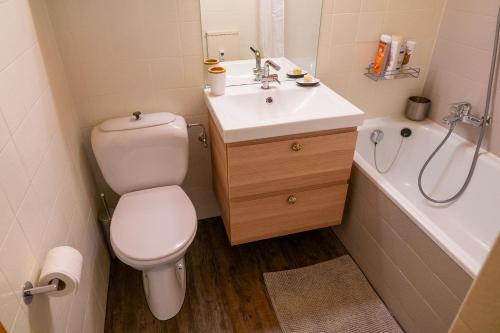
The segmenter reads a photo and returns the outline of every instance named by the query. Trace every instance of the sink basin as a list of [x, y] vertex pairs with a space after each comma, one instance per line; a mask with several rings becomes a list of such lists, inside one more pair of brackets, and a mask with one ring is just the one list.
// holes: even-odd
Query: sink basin
[[[254, 70], [256, 64], [255, 59], [248, 59], [250, 60], [232, 61], [227, 61], [220, 64], [226, 69], [226, 85], [229, 86], [239, 85], [254, 84], [260, 84], [259, 82], [254, 80], [255, 76], [253, 73], [253, 68]], [[292, 70], [295, 65], [286, 58], [273, 58], [274, 61], [279, 64], [282, 68], [278, 73], [279, 79], [280, 81], [284, 81], [288, 79], [286, 73]], [[264, 65], [264, 62], [268, 59], [262, 59], [262, 65]], [[276, 71], [272, 70], [270, 71], [273, 73]]]
[[299, 87], [292, 81], [286, 81], [279, 85], [272, 83], [273, 87], [268, 90], [261, 89], [259, 85], [254, 85], [227, 87], [225, 96], [211, 96], [209, 90], [205, 90], [205, 101], [224, 142], [229, 143], [325, 130], [352, 127], [356, 127], [362, 124], [364, 113], [355, 106], [327, 87], [321, 84], [315, 87]]

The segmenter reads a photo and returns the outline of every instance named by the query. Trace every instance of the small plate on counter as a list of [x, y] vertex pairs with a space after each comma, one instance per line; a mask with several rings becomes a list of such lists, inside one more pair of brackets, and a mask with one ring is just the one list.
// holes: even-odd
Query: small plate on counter
[[292, 71], [286, 73], [287, 77], [292, 78], [299, 79], [297, 78], [302, 78], [309, 73], [305, 71], [300, 72], [302, 73], [300, 74], [296, 74]]
[[311, 79], [313, 80], [309, 82], [305, 82], [304, 78], [299, 78], [301, 79], [297, 79], [296, 82], [299, 86], [302, 86], [309, 87], [318, 85], [321, 81], [319, 79], [315, 78]]

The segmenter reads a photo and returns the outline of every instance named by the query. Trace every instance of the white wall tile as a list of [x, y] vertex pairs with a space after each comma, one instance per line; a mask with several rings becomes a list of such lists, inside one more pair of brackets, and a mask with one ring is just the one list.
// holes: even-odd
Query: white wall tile
[[361, 4], [361, 0], [333, 0], [333, 13], [355, 13], [359, 12]]
[[47, 227], [48, 221], [47, 209], [43, 206], [43, 202], [38, 193], [33, 186], [30, 186], [17, 214], [17, 218], [25, 234], [33, 253], [38, 253], [43, 239], [42, 237]]
[[15, 90], [14, 87], [15, 86], [12, 81], [10, 71], [0, 71], [0, 111], [3, 115], [5, 119], [7, 125], [12, 134], [15, 131], [24, 118], [28, 110], [24, 107], [23, 98], [20, 92]]
[[30, 274], [35, 263], [35, 258], [30, 248], [23, 232], [19, 225], [17, 223], [13, 223], [0, 250], [0, 268], [4, 273], [7, 280], [12, 289], [16, 294], [20, 302], [22, 301], [21, 293], [24, 283], [30, 276]]
[[15, 321], [11, 330], [12, 333], [20, 333], [29, 332], [30, 330], [30, 325], [28, 315], [21, 309], [19, 309], [16, 317]]
[[191, 21], [187, 22], [182, 22], [180, 29], [181, 31], [182, 53], [184, 55], [196, 55], [201, 56], [203, 52], [202, 53], [201, 32], [201, 28], [199, 22], [195, 21]]
[[[146, 112], [169, 111], [183, 116], [206, 115], [201, 88], [203, 81], [201, 21], [199, 0], [158, 0], [143, 2], [134, 0], [123, 2], [116, 0], [105, 1], [45, 0], [61, 53], [72, 94], [77, 104], [77, 111], [81, 133], [87, 131], [97, 124], [110, 118], [129, 115], [136, 110]], [[97, 171], [95, 172], [102, 191], [110, 192]], [[192, 170], [187, 181], [191, 182], [202, 177]], [[248, 0], [243, 12], [250, 12], [256, 4]], [[200, 186], [200, 193], [207, 193], [212, 189]], [[92, 156], [90, 145], [86, 142], [87, 154]], [[197, 144], [189, 146], [191, 150], [198, 148]], [[37, 176], [37, 183], [46, 183]], [[204, 154], [208, 156], [210, 150], [204, 150]], [[209, 165], [205, 163], [204, 168], [209, 169]], [[256, 26], [252, 24], [254, 31]]]
[[20, 307], [16, 296], [12, 290], [4, 275], [2, 271], [0, 271], [0, 322], [2, 322], [5, 327], [11, 327], [13, 324], [16, 317], [17, 312]]
[[359, 24], [356, 37], [356, 42], [374, 42], [378, 41], [382, 32], [382, 27], [385, 16], [385, 12], [362, 12], [359, 16]]
[[20, 157], [12, 140], [11, 139], [0, 154], [0, 170], [3, 170], [0, 174], [0, 185], [6, 193], [13, 210], [17, 211], [23, 199], [29, 184], [29, 180]]
[[3, 242], [7, 234], [10, 229], [12, 224], [15, 220], [15, 216], [4, 192], [1, 188], [0, 190], [0, 247]]
[[200, 7], [199, 0], [177, 0], [177, 4], [179, 13], [179, 16], [180, 20], [187, 21], [199, 21], [200, 19]]
[[[424, 84], [440, 21], [443, 5], [443, 0], [424, 0], [420, 1], [402, 0], [366, 0], [356, 1], [332, 0], [323, 7], [318, 58], [318, 77], [329, 86], [362, 109], [368, 117], [385, 116], [399, 114], [404, 110], [404, 101], [411, 94], [421, 94]], [[393, 35], [401, 35], [407, 39], [417, 40], [417, 50], [411, 61], [411, 65], [421, 67], [421, 77], [417, 80], [400, 80], [396, 83], [380, 81], [374, 85], [371, 81], [363, 75], [369, 64], [373, 62], [377, 44], [382, 33]], [[472, 71], [467, 70], [472, 76]]]
[[0, 152], [2, 149], [7, 143], [10, 137], [10, 133], [8, 128], [1, 113], [0, 114]]
[[183, 62], [182, 58], [178, 57], [172, 58], [166, 58], [155, 60], [151, 62], [151, 72], [153, 88], [155, 91], [160, 90], [171, 88], [175, 88], [183, 85], [184, 79], [184, 73]]
[[22, 0], [18, 1], [8, 1], [2, 4], [2, 8], [0, 11], [0, 45], [3, 45], [0, 49], [0, 71], [13, 61], [29, 47], [30, 47], [35, 39], [35, 34], [29, 10], [27, 10], [28, 4], [27, 0]]
[[40, 97], [42, 93], [45, 89], [47, 84], [47, 75], [43, 66], [39, 48], [36, 44], [35, 44], [18, 58], [12, 65], [7, 68], [7, 72], [10, 77], [14, 93], [19, 95], [23, 101], [26, 110], [30, 110], [35, 103]]
[[362, 12], [375, 11], [385, 11], [387, 7], [388, 0], [362, 0], [361, 6], [361, 10]]
[[[21, 290], [25, 281], [30, 280], [36, 283], [46, 253], [50, 248], [66, 244], [69, 240], [70, 224], [73, 231], [71, 242], [77, 246], [85, 239], [90, 240], [84, 252], [91, 255], [86, 262], [96, 261], [97, 243], [95, 239], [100, 236], [96, 228], [88, 228], [92, 205], [89, 201], [95, 195], [92, 182], [87, 175], [86, 166], [80, 159], [76, 120], [76, 110], [68, 90], [64, 70], [46, 9], [44, 1], [10, 0], [0, 2], [0, 171], [0, 270], [0, 319], [9, 332], [64, 332], [71, 303], [77, 309], [86, 307], [86, 299], [82, 296], [75, 299], [70, 296], [50, 301], [45, 297], [38, 297], [29, 309], [22, 303]], [[106, 293], [108, 265], [107, 254], [101, 250], [98, 262], [100, 278], [83, 280], [81, 284], [86, 286], [86, 297], [93, 292]], [[48, 0], [52, 8], [58, 8], [58, 20], [67, 26], [67, 5], [75, 6], [73, 1]], [[77, 326], [71, 326], [74, 332], [83, 329], [84, 312], [80, 311], [71, 315]], [[95, 327], [102, 326], [106, 305], [96, 306], [96, 322], [90, 324]], [[128, 81], [124, 82], [131, 87], [136, 87]], [[100, 295], [100, 299], [106, 299], [106, 295]]]
[[[441, 118], [447, 114], [449, 104], [465, 100], [471, 103], [474, 110], [482, 114], [486, 98], [487, 84], [491, 60], [497, 12], [499, 4], [498, 0], [477, 1], [469, 0], [451, 0], [447, 2], [434, 53], [432, 57], [432, 77], [426, 82], [424, 90], [432, 100], [436, 100], [430, 116], [433, 120], [440, 123]], [[497, 143], [500, 131], [498, 126], [491, 126], [483, 147], [500, 156], [500, 147]], [[466, 126], [458, 126], [457, 133], [468, 140], [476, 142], [477, 138], [477, 131]], [[498, 103], [494, 103], [491, 116], [495, 119], [495, 115], [498, 111]]]
[[348, 14], [337, 14], [333, 15], [332, 22], [332, 31], [331, 41], [332, 45], [352, 43], [355, 42], [358, 27], [359, 13], [350, 13]]
[[35, 104], [31, 110], [14, 134], [13, 139], [22, 161], [26, 169], [29, 178], [32, 177], [38, 168], [44, 154], [51, 140], [53, 132], [53, 128], [49, 128], [45, 127], [45, 121], [46, 113], [44, 109], [44, 104], [41, 97]]

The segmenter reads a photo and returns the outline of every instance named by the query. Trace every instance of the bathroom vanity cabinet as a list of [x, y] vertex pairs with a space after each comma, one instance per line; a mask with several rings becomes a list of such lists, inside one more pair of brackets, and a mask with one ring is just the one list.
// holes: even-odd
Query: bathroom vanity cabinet
[[231, 244], [235, 245], [318, 228], [340, 224], [342, 217], [357, 135], [356, 127], [231, 143], [224, 143], [213, 120], [210, 115], [210, 129], [214, 188], [220, 207], [225, 227]]

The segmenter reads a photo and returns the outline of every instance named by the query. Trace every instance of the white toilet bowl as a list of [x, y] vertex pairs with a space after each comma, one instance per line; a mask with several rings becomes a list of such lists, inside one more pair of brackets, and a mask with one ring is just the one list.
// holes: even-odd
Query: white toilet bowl
[[184, 255], [195, 237], [197, 225], [196, 213], [190, 200], [178, 185], [182, 184], [188, 170], [189, 142], [186, 123], [183, 117], [167, 112], [144, 114], [139, 112], [130, 117], [123, 117], [107, 120], [92, 129], [91, 141], [93, 150], [101, 171], [107, 183], [117, 194], [122, 195], [113, 214], [110, 233], [112, 246], [118, 258], [123, 262], [143, 272], [143, 283], [149, 307], [156, 318], [166, 320], [176, 315], [182, 306], [186, 288]]
[[150, 310], [157, 319], [164, 320], [174, 317], [179, 311], [183, 303], [186, 286], [186, 279], [184, 255], [195, 237], [197, 226], [196, 214], [193, 205], [187, 196], [179, 186], [168, 186], [127, 193], [121, 197], [114, 213], [111, 225], [111, 242], [116, 255], [120, 260], [134, 268], [143, 272], [143, 279], [144, 289]]

